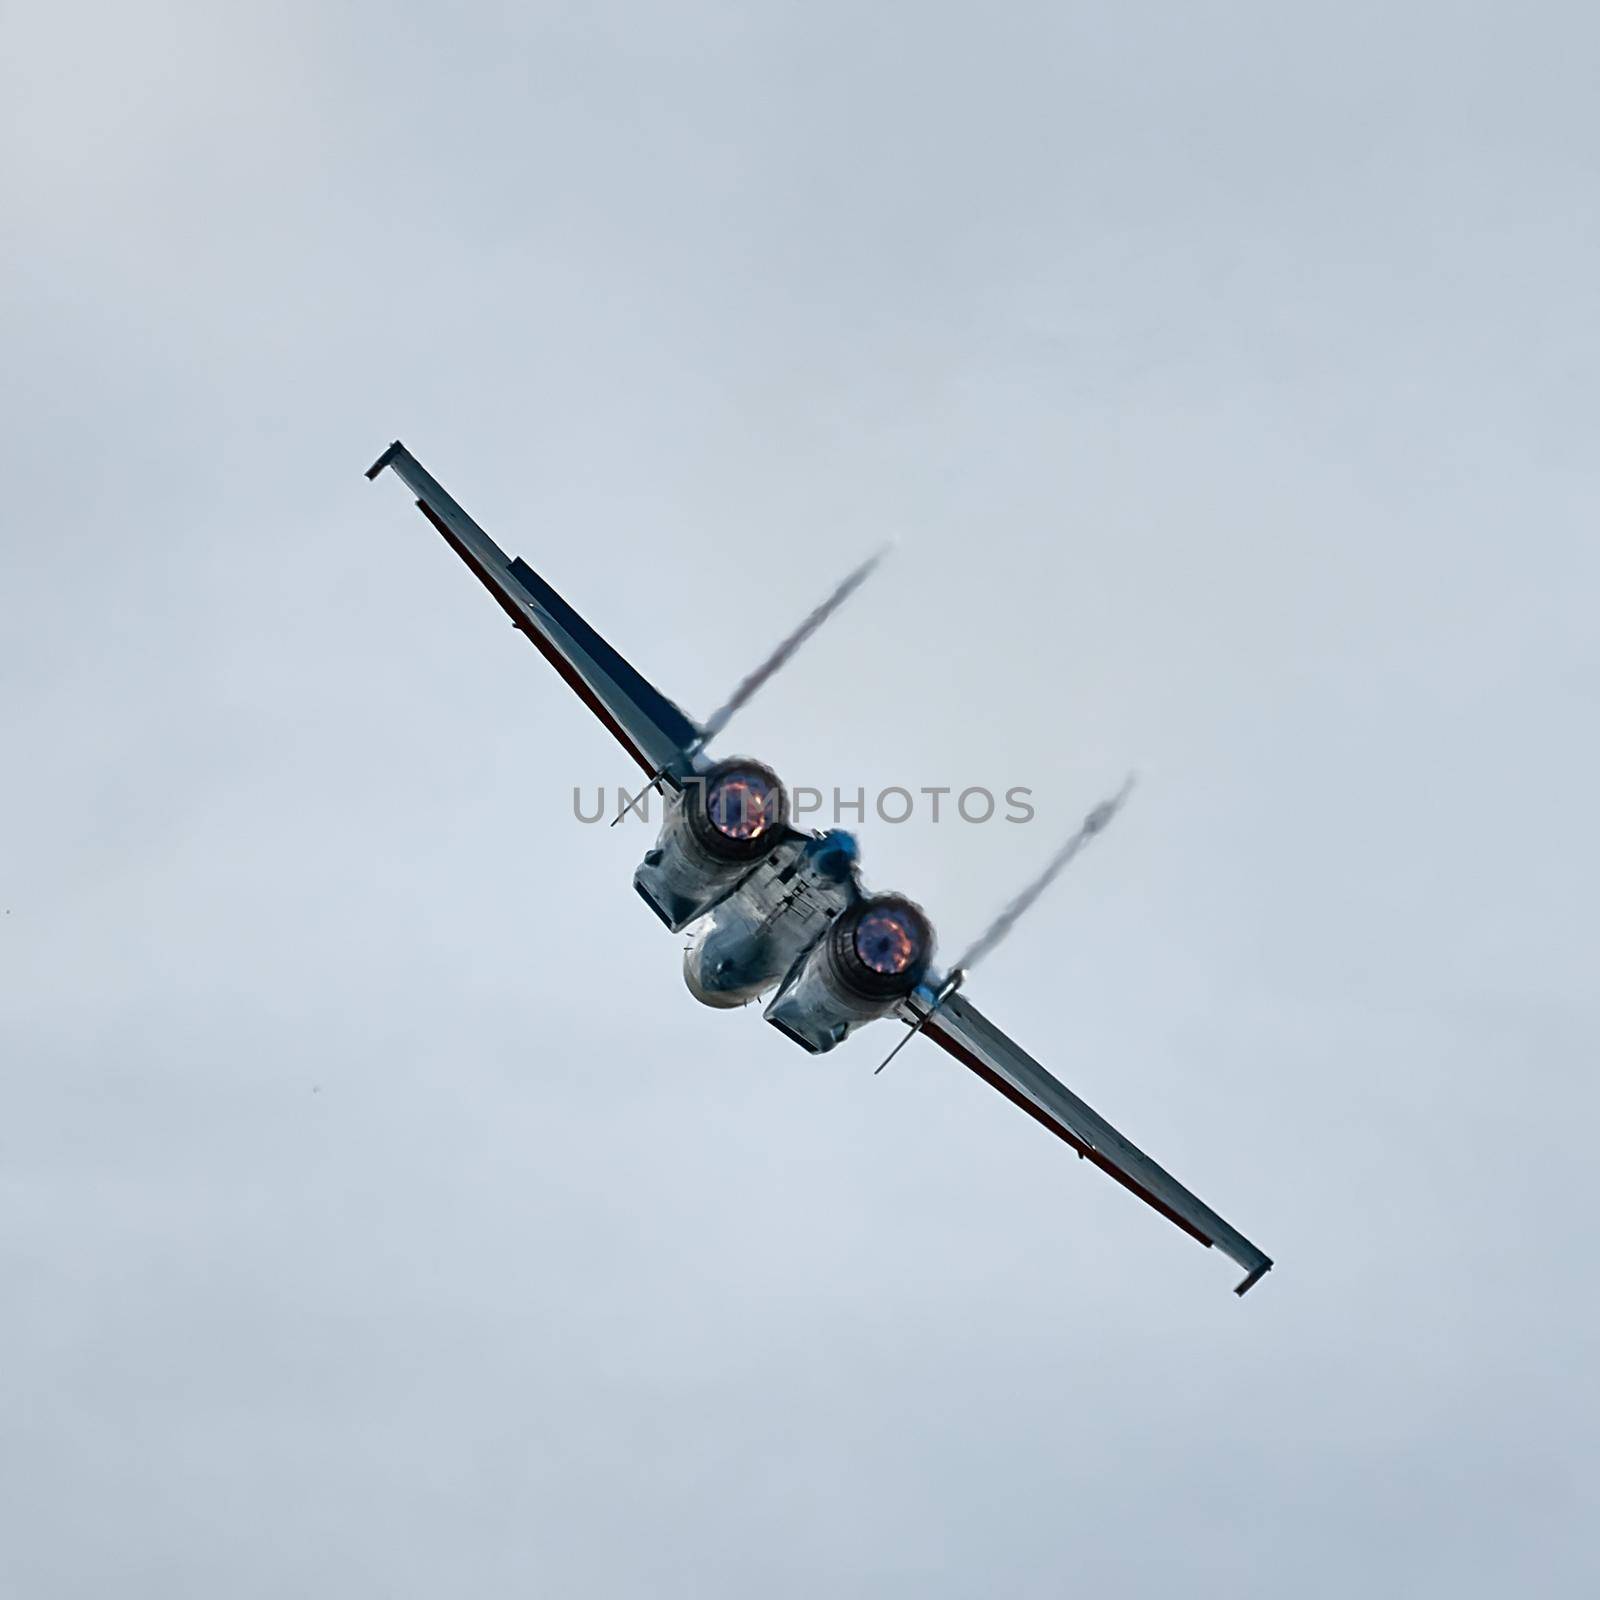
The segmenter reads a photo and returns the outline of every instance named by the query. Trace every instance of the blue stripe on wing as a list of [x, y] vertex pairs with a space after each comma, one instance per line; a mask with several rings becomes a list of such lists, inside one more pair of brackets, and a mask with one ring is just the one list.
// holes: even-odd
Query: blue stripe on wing
[[624, 692], [673, 744], [686, 751], [699, 740], [700, 730], [681, 708], [652, 685], [531, 567], [519, 556], [511, 561], [509, 571], [539, 607], [561, 626], [618, 688]]

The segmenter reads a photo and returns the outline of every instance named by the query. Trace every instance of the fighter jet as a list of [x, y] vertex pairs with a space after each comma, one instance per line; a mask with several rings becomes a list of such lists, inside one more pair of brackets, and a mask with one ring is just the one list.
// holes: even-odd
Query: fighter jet
[[804, 831], [791, 824], [786, 789], [770, 766], [744, 757], [714, 759], [707, 750], [713, 738], [870, 572], [876, 558], [849, 575], [704, 723], [698, 723], [653, 685], [521, 558], [510, 558], [397, 440], [367, 469], [368, 480], [391, 468], [411, 492], [425, 517], [639, 767], [666, 807], [658, 836], [634, 873], [634, 889], [657, 918], [675, 933], [688, 933], [683, 977], [694, 998], [713, 1008], [741, 1007], [768, 995], [762, 1016], [782, 1034], [812, 1054], [825, 1053], [871, 1021], [896, 1019], [908, 1029], [887, 1060], [919, 1032], [1199, 1243], [1218, 1249], [1246, 1271], [1235, 1292], [1242, 1296], [1271, 1269], [1272, 1260], [1078, 1098], [977, 1009], [961, 991], [973, 966], [987, 955], [1083, 846], [1105, 828], [1128, 795], [1128, 786], [1096, 808], [1044, 869], [945, 974], [935, 970], [933, 928], [922, 908], [900, 894], [867, 891], [860, 878], [858, 841], [846, 830]]

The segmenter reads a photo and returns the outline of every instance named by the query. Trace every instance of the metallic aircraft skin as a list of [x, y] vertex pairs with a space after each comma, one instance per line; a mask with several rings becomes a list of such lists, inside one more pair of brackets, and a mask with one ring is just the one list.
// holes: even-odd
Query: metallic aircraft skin
[[412, 492], [422, 513], [644, 772], [665, 801], [660, 833], [634, 873], [635, 890], [667, 928], [690, 936], [683, 960], [685, 984], [696, 999], [713, 1008], [739, 1008], [770, 994], [763, 1017], [783, 1034], [814, 1054], [829, 1052], [863, 1024], [892, 1016], [929, 1039], [1199, 1243], [1217, 1248], [1247, 1270], [1235, 1293], [1242, 1295], [1273, 1266], [1270, 1259], [1087, 1106], [960, 994], [969, 967], [993, 946], [1084, 843], [1104, 829], [1128, 791], [1096, 808], [1039, 879], [1019, 896], [948, 975], [933, 971], [934, 931], [919, 907], [900, 896], [868, 892], [861, 882], [857, 841], [847, 831], [803, 832], [789, 825], [784, 787], [770, 768], [748, 758], [712, 759], [705, 746], [727, 721], [870, 572], [877, 556], [857, 569], [739, 686], [730, 702], [701, 725], [657, 689], [524, 561], [508, 557], [397, 440], [367, 471], [369, 480], [391, 468]]
[[845, 909], [863, 896], [856, 869], [857, 853], [854, 838], [841, 829], [809, 838], [792, 837], [783, 841], [696, 925], [684, 958], [684, 978], [694, 997], [714, 1007], [745, 1006], [777, 986]]

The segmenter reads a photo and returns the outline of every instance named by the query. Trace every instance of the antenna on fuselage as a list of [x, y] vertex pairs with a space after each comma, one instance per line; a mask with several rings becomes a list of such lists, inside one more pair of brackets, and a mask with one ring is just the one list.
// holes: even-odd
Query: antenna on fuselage
[[1105, 829], [1125, 803], [1137, 779], [1131, 773], [1115, 795], [1097, 805], [1038, 875], [1004, 907], [987, 929], [977, 938], [953, 967], [949, 976], [939, 988], [929, 1009], [921, 1014], [873, 1074], [881, 1073], [898, 1052], [925, 1026], [965, 982], [972, 968], [995, 948], [1090, 840]]
[[[726, 727], [733, 717], [794, 655], [798, 650], [879, 565], [892, 546], [886, 544], [844, 578], [759, 665], [739, 683], [728, 701], [708, 718], [685, 753], [689, 758], [697, 755]], [[620, 810], [611, 826], [617, 825], [628, 812], [636, 808], [650, 790], [657, 787], [668, 770], [664, 767], [653, 774], [643, 790]]]

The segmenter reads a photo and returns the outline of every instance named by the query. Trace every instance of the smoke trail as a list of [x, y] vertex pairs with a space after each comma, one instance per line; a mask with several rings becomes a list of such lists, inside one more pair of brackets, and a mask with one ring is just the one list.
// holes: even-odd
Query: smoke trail
[[1102, 802], [1091, 811], [1078, 830], [1061, 848], [1037, 878], [1008, 903], [990, 926], [972, 945], [952, 970], [966, 973], [1000, 943], [1020, 918], [1035, 902], [1089, 841], [1110, 823], [1127, 799], [1135, 780], [1131, 774], [1116, 795]]
[[812, 610], [801, 623], [764, 662], [740, 682], [729, 701], [709, 718], [703, 726], [699, 744], [702, 748], [723, 729], [729, 721], [794, 654], [879, 564], [889, 549], [885, 546], [849, 574], [824, 601]]

